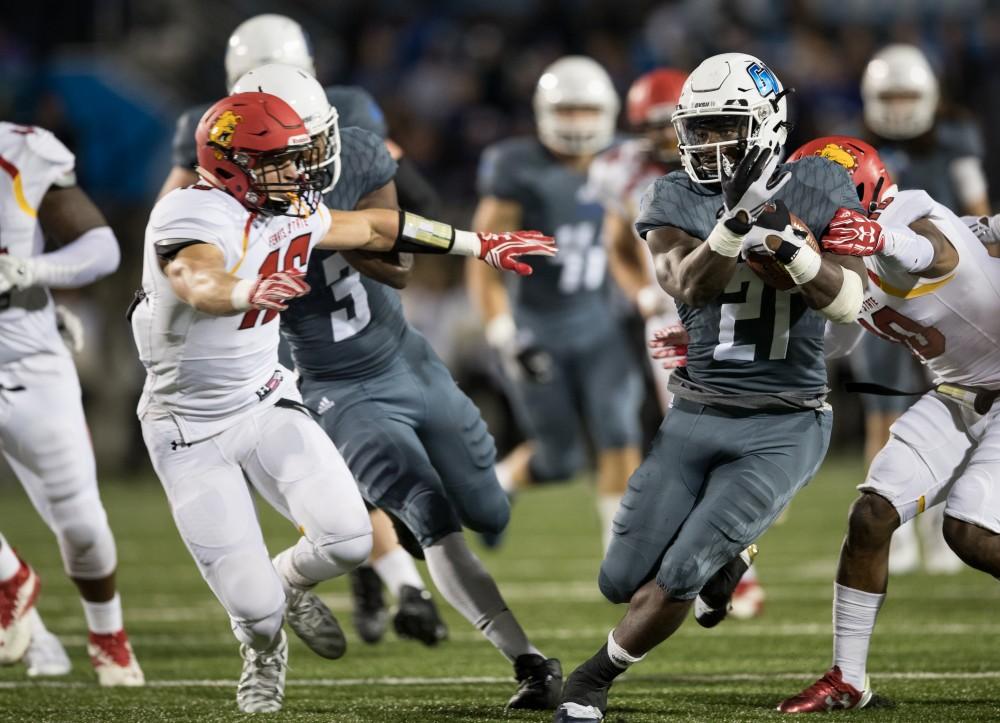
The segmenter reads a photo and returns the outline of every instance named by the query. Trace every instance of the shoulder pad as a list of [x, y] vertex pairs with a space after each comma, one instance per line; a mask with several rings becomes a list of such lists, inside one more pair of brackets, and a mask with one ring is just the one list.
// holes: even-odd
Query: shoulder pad
[[24, 135], [25, 141], [29, 149], [36, 155], [54, 165], [68, 166], [71, 171], [75, 161], [75, 155], [48, 130], [37, 127], [31, 127], [31, 131]]

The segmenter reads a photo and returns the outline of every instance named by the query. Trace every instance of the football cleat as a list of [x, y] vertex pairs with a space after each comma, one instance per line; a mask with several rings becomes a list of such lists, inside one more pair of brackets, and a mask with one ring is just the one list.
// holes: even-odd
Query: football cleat
[[518, 657], [514, 663], [515, 676], [519, 684], [518, 688], [508, 702], [507, 707], [511, 709], [527, 709], [538, 710], [555, 709], [559, 704], [562, 687], [562, 671], [560, 662], [556, 659], [546, 659], [536, 654], [525, 654]]
[[834, 666], [824, 676], [800, 693], [781, 702], [776, 710], [785, 713], [806, 713], [863, 708], [872, 700], [872, 692], [866, 675], [865, 689], [861, 691], [844, 681], [839, 666]]
[[298, 637], [315, 653], [321, 657], [332, 660], [338, 659], [345, 654], [347, 645], [344, 633], [335, 616], [314, 591], [289, 588], [286, 591], [286, 609], [285, 620]]
[[120, 629], [117, 633], [105, 634], [90, 633], [87, 648], [90, 659], [98, 678], [99, 685], [103, 687], [136, 687], [145, 685], [144, 675], [136, 659], [125, 631]]
[[447, 638], [448, 630], [438, 611], [431, 595], [428, 591], [404, 584], [400, 589], [398, 609], [393, 619], [394, 628], [399, 637], [418, 640], [428, 646], [433, 646]]
[[384, 601], [382, 584], [376, 572], [369, 566], [361, 566], [353, 570], [349, 575], [351, 585], [353, 604], [353, 624], [360, 638], [366, 643], [373, 644], [381, 640], [388, 626], [389, 614]]
[[712, 628], [726, 618], [732, 606], [732, 596], [745, 572], [750, 566], [758, 553], [757, 544], [751, 544], [736, 557], [729, 561], [712, 576], [702, 589], [695, 601], [695, 616], [697, 623], [706, 628]]
[[748, 580], [741, 578], [733, 593], [730, 608], [730, 614], [735, 618], [741, 620], [753, 619], [761, 615], [764, 607], [765, 593], [763, 588], [757, 580]]
[[22, 560], [20, 567], [13, 577], [0, 584], [0, 664], [12, 664], [23, 657], [31, 641], [32, 631], [30, 613], [34, 606], [40, 589], [40, 581], [34, 570]]
[[596, 723], [603, 720], [603, 713], [596, 706], [587, 706], [572, 702], [567, 702], [559, 705], [554, 714], [554, 723]]
[[282, 629], [278, 642], [270, 651], [260, 652], [244, 644], [239, 649], [244, 662], [237, 688], [237, 705], [243, 713], [262, 713], [279, 711], [283, 704], [288, 655], [287, 638]]
[[36, 629], [32, 635], [31, 641], [22, 659], [29, 677], [54, 677], [66, 675], [71, 672], [71, 662], [62, 644], [54, 634], [44, 629], [40, 630]]

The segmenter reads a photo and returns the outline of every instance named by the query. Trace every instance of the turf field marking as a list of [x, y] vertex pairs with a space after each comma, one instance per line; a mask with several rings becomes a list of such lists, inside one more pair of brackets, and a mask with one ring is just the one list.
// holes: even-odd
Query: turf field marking
[[[381, 677], [330, 679], [300, 679], [287, 681], [286, 685], [290, 687], [345, 687], [378, 685], [393, 687], [424, 686], [499, 685], [508, 685], [515, 681], [510, 677], [482, 676], [465, 676], [461, 677]], [[634, 682], [669, 682], [694, 684], [743, 682], [794, 681], [808, 679], [809, 674], [796, 673], [695, 675], [647, 675], [628, 676], [622, 679]], [[987, 680], [1000, 679], [1000, 671], [948, 672], [913, 671], [878, 673], [878, 680]], [[226, 688], [234, 686], [237, 681], [233, 679], [179, 679], [175, 680], [147, 680], [146, 688]], [[78, 681], [47, 681], [0, 681], [0, 690], [24, 688], [52, 688], [61, 689], [84, 688], [97, 688], [93, 683]]]

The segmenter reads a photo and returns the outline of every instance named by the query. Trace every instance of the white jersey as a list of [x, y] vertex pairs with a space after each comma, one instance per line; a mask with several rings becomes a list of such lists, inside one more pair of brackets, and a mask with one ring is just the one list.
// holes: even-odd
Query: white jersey
[[[40, 255], [44, 250], [44, 239], [36, 214], [42, 199], [53, 184], [64, 186], [74, 184], [74, 155], [53, 135], [44, 129], [0, 122], [0, 252], [24, 258]], [[22, 291], [13, 290], [0, 296], [0, 364], [6, 364], [38, 353], [69, 354], [57, 330], [53, 303], [48, 290], [41, 287], [32, 287]]]
[[311, 249], [325, 236], [330, 224], [330, 212], [322, 205], [307, 219], [253, 214], [226, 192], [198, 185], [173, 191], [155, 204], [145, 234], [142, 288], [146, 298], [136, 308], [132, 318], [133, 334], [147, 377], [137, 411], [140, 418], [151, 412], [172, 416], [184, 442], [189, 443], [218, 434], [264, 404], [274, 404], [282, 395], [297, 397], [291, 373], [278, 363], [279, 325], [277, 312], [256, 310], [229, 316], [214, 316], [198, 311], [178, 298], [161, 268], [157, 248], [182, 240], [195, 240], [216, 245], [223, 253], [227, 270], [240, 278], [253, 278], [283, 270], [306, 270]]
[[1000, 389], [1000, 261], [991, 258], [973, 233], [947, 207], [932, 201], [924, 191], [901, 191], [877, 218], [885, 226], [904, 225], [914, 218], [915, 209], [933, 208], [928, 218], [945, 236], [958, 251], [959, 261], [954, 270], [940, 278], [916, 278], [887, 259], [877, 256], [865, 257], [869, 283], [859, 321], [868, 330], [894, 341], [904, 343], [934, 373], [936, 381]]
[[637, 218], [641, 199], [647, 187], [667, 171], [665, 166], [652, 160], [642, 139], [631, 138], [599, 154], [589, 165], [587, 187], [589, 194], [608, 210], [614, 211], [623, 217], [631, 220]]

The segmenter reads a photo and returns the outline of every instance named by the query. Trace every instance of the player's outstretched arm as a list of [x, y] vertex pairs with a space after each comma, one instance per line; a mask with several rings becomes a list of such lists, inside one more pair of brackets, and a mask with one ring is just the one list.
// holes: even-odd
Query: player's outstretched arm
[[[413, 266], [413, 255], [408, 253], [370, 253], [362, 251], [342, 251], [342, 256], [351, 266], [363, 275], [397, 289], [404, 289], [409, 282]], [[383, 186], [362, 197], [355, 206], [355, 210], [362, 210], [368, 208], [378, 208], [398, 210], [399, 205], [395, 180], [391, 180]]]
[[386, 209], [367, 209], [359, 211], [331, 211], [332, 223], [327, 235], [318, 245], [322, 248], [342, 250], [392, 251], [429, 254], [448, 254], [477, 257], [492, 267], [525, 275], [531, 274], [531, 267], [518, 259], [525, 255], [555, 256], [556, 249], [553, 239], [536, 231], [520, 231], [496, 233], [478, 233], [456, 229], [449, 224], [424, 218], [413, 213]]
[[67, 187], [52, 186], [44, 196], [38, 210], [38, 220], [50, 244], [59, 248], [37, 256], [24, 258], [6, 254], [0, 256], [0, 294], [13, 288], [20, 289], [36, 286], [55, 288], [75, 288], [89, 284], [116, 271], [120, 261], [120, 252], [117, 239], [101, 212], [81, 188], [75, 185]]
[[[238, 314], [253, 308], [278, 311], [285, 310], [289, 300], [305, 295], [311, 287], [302, 279], [302, 272], [278, 272], [265, 277], [259, 276], [253, 279], [242, 279], [226, 271], [223, 253], [215, 245], [194, 241], [161, 244], [158, 250], [163, 260], [163, 270], [178, 298], [203, 313], [219, 316]], [[174, 254], [171, 247], [182, 246]]]

